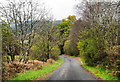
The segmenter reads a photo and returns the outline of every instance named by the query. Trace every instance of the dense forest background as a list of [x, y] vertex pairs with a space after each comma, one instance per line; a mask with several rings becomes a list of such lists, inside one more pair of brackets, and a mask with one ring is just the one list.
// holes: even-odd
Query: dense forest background
[[[7, 6], [3, 6], [3, 5], [0, 6], [1, 18], [0, 17], [1, 22], [0, 24], [2, 31], [2, 58], [3, 62], [7, 63], [17, 61], [25, 63], [29, 60], [39, 60], [45, 62], [49, 59], [51, 58], [55, 60], [57, 60], [60, 55], [65, 54], [81, 57], [85, 64], [89, 66], [91, 66], [103, 68], [106, 70], [111, 70], [111, 75], [113, 76], [120, 77], [120, 23], [119, 25], [120, 21], [119, 19], [120, 15], [119, 2], [97, 2], [93, 3], [89, 1], [85, 0], [78, 4], [75, 9], [76, 9], [77, 14], [81, 17], [77, 20], [75, 15], [73, 15], [69, 16], [64, 19], [62, 19], [62, 22], [58, 24], [56, 23], [55, 22], [49, 14], [49, 11], [47, 10], [42, 6], [38, 6], [38, 4], [34, 2], [30, 1], [23, 1], [17, 2], [19, 3], [9, 1]], [[14, 28], [12, 28], [11, 24], [14, 24]]]

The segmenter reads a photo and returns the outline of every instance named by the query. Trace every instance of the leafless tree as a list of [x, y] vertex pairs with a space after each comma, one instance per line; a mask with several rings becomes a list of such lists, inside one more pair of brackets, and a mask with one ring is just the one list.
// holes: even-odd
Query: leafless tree
[[[111, 45], [111, 48], [114, 44], [118, 44], [118, 35], [119, 37], [118, 32], [119, 34], [118, 30], [118, 27], [116, 26], [116, 27], [114, 30], [113, 28], [111, 29], [115, 31], [114, 32], [112, 35], [110, 32], [108, 36], [108, 31], [110, 31], [111, 30], [110, 25], [114, 23], [114, 24], [116, 23], [117, 26], [118, 23], [118, 1], [114, 2], [97, 2], [97, 1], [93, 3], [94, 2], [90, 2], [90, 0], [86, 0], [82, 2], [82, 5], [81, 3], [77, 5], [77, 10], [79, 15], [81, 15], [81, 19], [83, 20], [91, 23], [92, 27], [94, 27], [94, 31], [93, 33], [95, 36], [97, 32], [99, 38], [100, 35], [98, 34], [103, 34], [101, 35], [105, 37], [102, 38], [106, 41], [105, 42], [107, 41], [110, 47]], [[115, 38], [113, 42], [111, 38], [111, 42], [110, 39], [108, 41], [108, 37], [109, 39], [110, 37], [114, 37]], [[96, 26], [97, 25], [99, 26]], [[98, 33], [99, 32], [101, 33]], [[113, 36], [110, 36], [111, 35]]]
[[[24, 62], [26, 63], [26, 62], [29, 58], [30, 50], [33, 44], [33, 40], [35, 36], [37, 28], [43, 25], [41, 22], [41, 21], [46, 18], [45, 17], [48, 13], [45, 8], [41, 5], [40, 5], [36, 2], [35, 2], [32, 0], [28, 0], [18, 1], [8, 0], [8, 4], [4, 6], [4, 5], [1, 4], [0, 6], [0, 10], [1, 16], [0, 20], [5, 20], [6, 24], [8, 24], [11, 29], [12, 27], [12, 31], [15, 31], [14, 35], [15, 35], [17, 39], [17, 43], [19, 43], [20, 47], [19, 46], [20, 52], [20, 62], [23, 59]], [[14, 25], [14, 27], [11, 26], [12, 22]]]

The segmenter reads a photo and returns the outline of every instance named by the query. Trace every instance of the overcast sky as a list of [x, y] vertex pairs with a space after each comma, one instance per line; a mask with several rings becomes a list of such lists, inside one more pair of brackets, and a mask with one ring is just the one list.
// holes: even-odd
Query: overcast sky
[[[54, 19], [59, 20], [63, 20], [61, 19], [66, 18], [70, 15], [76, 15], [75, 9], [75, 5], [79, 3], [81, 0], [33, 0], [39, 2], [40, 1], [44, 2], [45, 5], [47, 9], [50, 9], [52, 14], [53, 14]], [[5, 4], [6, 3], [5, 0], [0, 0], [1, 3]]]
[[53, 14], [55, 19], [60, 20], [69, 16], [70, 15], [76, 15], [75, 9], [75, 5], [79, 3], [78, 2], [82, 1], [80, 0], [41, 0], [45, 3], [46, 7], [53, 9], [50, 11], [52, 11], [52, 15]]

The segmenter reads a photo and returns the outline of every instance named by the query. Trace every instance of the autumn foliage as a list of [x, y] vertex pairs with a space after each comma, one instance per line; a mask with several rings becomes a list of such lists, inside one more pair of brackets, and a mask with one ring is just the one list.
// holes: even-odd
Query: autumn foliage
[[67, 54], [71, 55], [75, 55], [80, 56], [85, 64], [89, 66], [97, 66], [97, 68], [104, 68], [107, 72], [108, 70], [110, 71], [110, 75], [120, 77], [120, 31], [119, 24], [117, 20], [120, 20], [116, 17], [119, 13], [119, 11], [116, 15], [114, 12], [117, 12], [118, 4], [116, 1], [114, 7], [113, 4], [108, 2], [97, 2], [93, 4], [91, 2], [87, 1], [83, 1], [82, 4], [78, 4], [77, 7], [78, 14], [82, 17], [74, 23], [70, 31], [69, 40], [66, 41], [64, 46], [64, 50]]

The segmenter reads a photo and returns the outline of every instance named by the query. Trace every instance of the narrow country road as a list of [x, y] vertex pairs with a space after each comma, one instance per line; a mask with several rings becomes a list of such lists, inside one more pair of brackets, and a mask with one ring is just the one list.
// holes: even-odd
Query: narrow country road
[[54, 71], [50, 77], [46, 78], [46, 80], [95, 80], [95, 78], [94, 78], [85, 70], [81, 67], [78, 61], [72, 58], [64, 56], [62, 56], [60, 57], [64, 59], [64, 64], [56, 70]]

